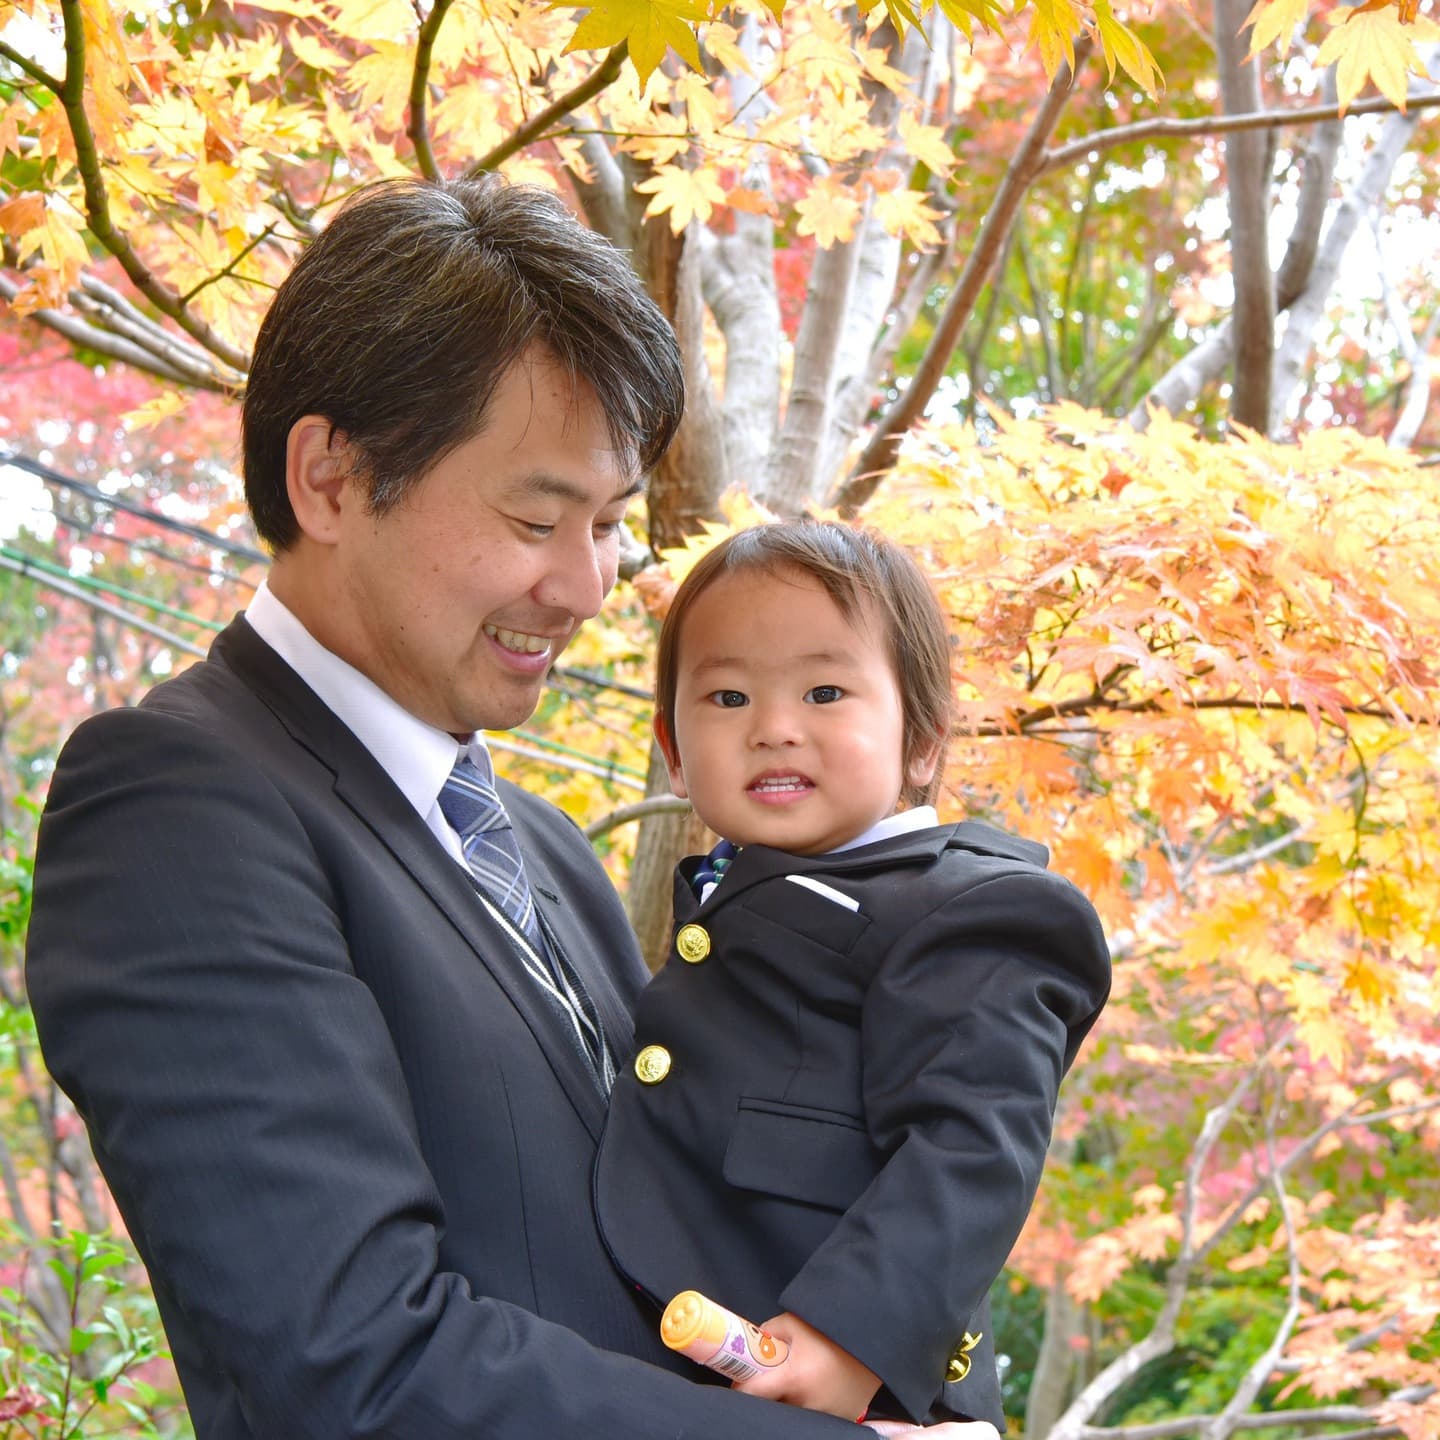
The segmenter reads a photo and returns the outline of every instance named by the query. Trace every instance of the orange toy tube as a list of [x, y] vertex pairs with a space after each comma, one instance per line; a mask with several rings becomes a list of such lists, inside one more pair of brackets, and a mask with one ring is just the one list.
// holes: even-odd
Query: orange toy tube
[[788, 1345], [722, 1306], [693, 1290], [678, 1293], [665, 1308], [660, 1324], [661, 1338], [668, 1347], [724, 1375], [733, 1381], [745, 1381], [784, 1363], [788, 1355]]

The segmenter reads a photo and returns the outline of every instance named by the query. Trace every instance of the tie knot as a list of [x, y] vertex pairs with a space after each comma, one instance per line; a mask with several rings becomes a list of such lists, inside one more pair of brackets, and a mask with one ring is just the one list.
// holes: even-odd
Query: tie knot
[[462, 756], [453, 767], [438, 796], [439, 807], [446, 820], [463, 840], [471, 836], [509, 828], [510, 822], [488, 769], [478, 765], [467, 756]]

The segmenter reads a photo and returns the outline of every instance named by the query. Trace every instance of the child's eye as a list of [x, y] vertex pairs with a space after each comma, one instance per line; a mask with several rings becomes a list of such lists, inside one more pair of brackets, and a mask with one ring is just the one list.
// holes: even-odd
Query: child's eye
[[842, 698], [844, 692], [840, 687], [833, 685], [820, 685], [811, 688], [804, 697], [807, 703], [820, 704], [831, 704]]
[[718, 706], [722, 708], [741, 708], [749, 702], [745, 693], [734, 690], [719, 690], [712, 693], [709, 698]]

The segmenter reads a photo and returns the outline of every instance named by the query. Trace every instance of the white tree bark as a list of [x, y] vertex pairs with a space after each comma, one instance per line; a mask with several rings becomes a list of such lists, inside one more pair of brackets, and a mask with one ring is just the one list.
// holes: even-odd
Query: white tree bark
[[1398, 348], [1411, 370], [1404, 387], [1400, 413], [1386, 441], [1391, 448], [1403, 449], [1411, 446], [1426, 416], [1431, 393], [1431, 369], [1428, 352], [1440, 327], [1440, 308], [1433, 308], [1419, 338], [1414, 335], [1409, 310], [1394, 284], [1382, 235], [1379, 214], [1371, 216], [1378, 263], [1379, 280], [1387, 316], [1396, 335]]
[[[775, 225], [768, 215], [735, 210], [733, 234], [720, 237], [710, 230], [699, 231], [702, 292], [706, 303], [726, 342], [722, 407], [727, 484], [753, 489], [765, 474], [778, 426], [781, 379], [780, 352], [782, 329], [774, 266]], [[752, 128], [762, 116], [765, 98], [753, 77], [738, 72], [731, 81], [734, 110]], [[748, 19], [738, 42], [758, 75], [762, 68], [756, 56], [757, 19]], [[758, 159], [744, 178], [746, 186], [767, 197], [771, 191], [768, 168]]]
[[[1339, 121], [1329, 121], [1319, 124], [1310, 135], [1303, 164], [1296, 217], [1276, 280], [1276, 305], [1288, 309], [1308, 283], [1318, 250], [1324, 219], [1331, 203], [1335, 168], [1344, 126]], [[1233, 326], [1228, 317], [1160, 379], [1126, 418], [1133, 428], [1143, 431], [1148, 424], [1150, 406], [1175, 416], [1225, 373], [1233, 357]], [[1333, 73], [1327, 76], [1326, 98], [1333, 98]]]
[[1299, 298], [1289, 307], [1284, 337], [1276, 353], [1271, 391], [1271, 432], [1277, 432], [1288, 420], [1302, 390], [1305, 367], [1311, 352], [1315, 333], [1335, 285], [1343, 256], [1361, 221], [1379, 208], [1397, 161], [1409, 145], [1419, 117], [1417, 112], [1389, 115], [1382, 127], [1380, 137], [1364, 162], [1359, 178], [1341, 197], [1327, 229], [1310, 276]]

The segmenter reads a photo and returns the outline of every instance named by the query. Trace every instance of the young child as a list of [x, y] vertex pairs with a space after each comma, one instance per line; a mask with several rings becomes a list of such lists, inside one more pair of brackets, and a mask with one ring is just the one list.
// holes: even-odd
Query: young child
[[703, 557], [680, 586], [660, 636], [655, 729], [675, 789], [725, 841], [709, 856], [684, 859], [676, 872], [674, 953], [637, 1005], [635, 1059], [615, 1085], [595, 1177], [596, 1217], [614, 1260], [660, 1306], [681, 1290], [698, 1290], [790, 1343], [789, 1360], [742, 1389], [854, 1419], [863, 1414], [1003, 1421], [986, 1296], [1022, 1227], [1042, 1173], [1060, 1082], [1109, 994], [1109, 958], [1095, 911], [1071, 884], [1047, 872], [1044, 847], [974, 822], [939, 825], [933, 807], [952, 708], [946, 624], [924, 576], [904, 551], [876, 534], [830, 522], [800, 521], [761, 526], [733, 535]]

